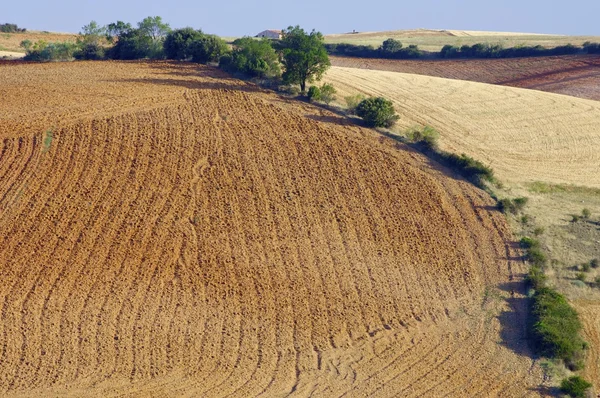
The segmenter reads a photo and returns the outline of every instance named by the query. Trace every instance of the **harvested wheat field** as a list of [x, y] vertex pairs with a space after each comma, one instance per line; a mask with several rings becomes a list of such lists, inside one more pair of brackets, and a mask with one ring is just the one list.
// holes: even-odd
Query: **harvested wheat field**
[[465, 153], [491, 166], [502, 182], [516, 184], [538, 181], [572, 184], [600, 188], [600, 136], [597, 131], [600, 124], [600, 102], [531, 90], [425, 76], [350, 68], [332, 67], [325, 78], [337, 88], [341, 97], [358, 93], [369, 95], [383, 96], [392, 100], [401, 117], [400, 126], [405, 128], [417, 125], [430, 125], [440, 131], [442, 148], [454, 153]]
[[600, 100], [600, 55], [570, 55], [564, 56], [493, 59], [430, 60], [394, 60], [342, 57], [331, 57], [332, 65], [336, 66], [397, 72], [416, 74], [518, 87], [575, 96], [581, 98]]
[[74, 43], [80, 35], [75, 34], [65, 33], [44, 32], [36, 31], [26, 31], [28, 32], [8, 33], [0, 33], [0, 49], [7, 51], [11, 51], [25, 53], [24, 49], [20, 45], [23, 40], [30, 40], [31, 42], [44, 41], [48, 43], [55, 42], [69, 42]]
[[412, 45], [418, 45], [420, 49], [428, 51], [438, 51], [445, 45], [472, 45], [478, 43], [500, 44], [506, 48], [525, 45], [541, 45], [549, 48], [567, 44], [580, 45], [587, 41], [596, 42], [600, 41], [600, 36], [572, 36], [529, 33], [507, 32], [424, 29], [412, 29], [410, 30], [399, 30], [391, 31], [343, 33], [339, 34], [329, 34], [324, 36], [325, 42], [330, 43], [345, 43], [359, 45], [371, 45], [377, 47], [381, 45], [386, 39], [391, 38], [401, 41], [405, 46]]
[[524, 339], [523, 265], [518, 259], [507, 224], [486, 193], [451, 177], [424, 157], [372, 131], [351, 126], [312, 106], [282, 99], [205, 67], [173, 63], [84, 62], [80, 63], [0, 65], [2, 107], [0, 115], [0, 390], [3, 396], [203, 396], [210, 397], [291, 396], [431, 396], [536, 396], [543, 392], [541, 370], [531, 358]]

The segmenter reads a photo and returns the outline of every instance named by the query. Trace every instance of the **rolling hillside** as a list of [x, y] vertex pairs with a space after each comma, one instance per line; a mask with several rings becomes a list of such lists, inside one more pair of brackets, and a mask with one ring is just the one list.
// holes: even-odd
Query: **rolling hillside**
[[524, 270], [505, 220], [485, 193], [452, 176], [419, 154], [373, 132], [349, 125], [334, 115], [305, 104], [291, 102], [225, 76], [210, 68], [178, 63], [86, 62], [82, 63], [0, 65], [0, 95], [3, 99], [0, 127], [0, 385], [2, 396], [302, 396], [481, 396], [518, 397], [543, 394], [541, 370], [530, 357], [524, 339], [525, 301], [521, 282]]
[[465, 153], [492, 166], [502, 182], [516, 184], [539, 181], [580, 185], [600, 188], [600, 137], [597, 132], [600, 119], [600, 102], [531, 90], [425, 76], [383, 71], [336, 67], [332, 67], [325, 78], [340, 91], [340, 97], [360, 93], [391, 98], [401, 116], [400, 125], [405, 128], [416, 125], [429, 125], [439, 130], [441, 137], [440, 142], [443, 148], [455, 153]]

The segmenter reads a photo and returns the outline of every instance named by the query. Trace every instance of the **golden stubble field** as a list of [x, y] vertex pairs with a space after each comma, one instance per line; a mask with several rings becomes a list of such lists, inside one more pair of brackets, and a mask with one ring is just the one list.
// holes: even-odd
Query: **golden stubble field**
[[383, 96], [392, 100], [401, 117], [399, 129], [422, 125], [428, 125], [438, 129], [441, 135], [440, 143], [443, 149], [456, 153], [465, 153], [491, 166], [502, 182], [512, 184], [521, 184], [539, 181], [580, 185], [598, 188], [600, 184], [600, 137], [597, 130], [600, 123], [600, 102], [537, 91], [472, 82], [392, 72], [338, 67], [332, 67], [324, 79], [332, 83], [339, 91], [340, 102], [344, 96], [356, 94]]
[[0, 390], [3, 396], [421, 396], [533, 396], [543, 393], [541, 371], [524, 345], [523, 269], [506, 222], [485, 193], [453, 178], [419, 154], [373, 132], [350, 125], [326, 112], [270, 94], [204, 67], [173, 63], [84, 62], [80, 63], [0, 65], [2, 108], [0, 117]]
[[459, 46], [479, 43], [502, 44], [505, 48], [526, 45], [530, 46], [541, 45], [547, 47], [554, 47], [569, 44], [580, 45], [587, 41], [600, 42], [600, 36], [572, 36], [545, 34], [506, 32], [427, 29], [413, 29], [407, 30], [331, 34], [325, 35], [325, 43], [345, 43], [359, 45], [370, 45], [378, 47], [389, 37], [400, 41], [406, 46], [411, 45], [418, 45], [420, 49], [428, 51], [438, 51], [446, 44]]
[[[512, 227], [531, 235], [535, 227], [543, 227], [545, 231], [540, 238], [551, 259], [547, 272], [551, 283], [567, 296], [580, 312], [590, 346], [585, 375], [600, 388], [600, 373], [598, 363], [600, 351], [600, 290], [594, 281], [600, 274], [596, 269], [587, 274], [585, 284], [575, 280], [581, 264], [600, 257], [600, 233], [598, 229], [600, 214], [600, 181], [598, 171], [600, 167], [600, 102], [567, 96], [509, 87], [392, 72], [334, 67], [327, 74], [326, 80], [334, 84], [342, 97], [359, 93], [391, 98], [402, 118], [397, 132], [416, 125], [430, 125], [439, 130], [441, 147], [455, 153], [465, 153], [492, 166], [504, 187], [498, 192], [500, 196], [525, 196], [530, 199], [526, 210], [529, 220], [524, 224], [515, 219]], [[580, 214], [585, 207], [592, 212], [592, 220], [575, 223], [570, 222], [572, 214]]]

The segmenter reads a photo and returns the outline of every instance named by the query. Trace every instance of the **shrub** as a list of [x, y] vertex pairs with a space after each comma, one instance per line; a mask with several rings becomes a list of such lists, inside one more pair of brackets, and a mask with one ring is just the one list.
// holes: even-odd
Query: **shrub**
[[367, 126], [372, 127], [390, 127], [394, 125], [399, 118], [399, 117], [395, 112], [393, 104], [391, 101], [381, 97], [371, 97], [360, 102], [356, 109], [357, 115], [362, 118]]
[[584, 379], [579, 376], [572, 376], [562, 380], [560, 390], [571, 397], [578, 398], [584, 398], [588, 389], [593, 385]]
[[311, 86], [308, 91], [308, 97], [311, 102], [314, 101], [319, 101], [321, 98], [321, 91], [319, 87], [315, 86]]
[[324, 83], [321, 87], [320, 89], [321, 93], [321, 100], [327, 104], [329, 105], [330, 103], [336, 99], [335, 95], [337, 92], [333, 85], [332, 84]]
[[0, 24], [0, 32], [5, 33], [17, 33], [24, 32], [27, 30], [19, 28], [16, 24], [8, 23], [4, 23], [6, 24]]
[[214, 35], [203, 35], [200, 39], [193, 42], [190, 46], [190, 53], [192, 61], [205, 64], [209, 62], [218, 62], [223, 55], [230, 50], [224, 40]]
[[539, 242], [536, 240], [529, 237], [524, 237], [522, 238], [521, 238], [519, 243], [520, 243], [521, 248], [528, 249], [535, 247], [539, 247]]
[[533, 264], [539, 266], [545, 265], [547, 260], [546, 256], [545, 255], [541, 250], [539, 247], [532, 247], [527, 251], [526, 258], [527, 260]]
[[593, 268], [597, 268], [599, 265], [599, 260], [597, 259], [592, 259], [590, 262], [590, 266]]
[[105, 55], [105, 49], [98, 43], [82, 43], [79, 48], [74, 54], [74, 58], [80, 60], [99, 60], [104, 59]]
[[591, 270], [591, 266], [590, 263], [583, 263], [582, 266], [582, 271], [584, 272], [588, 272]]
[[543, 269], [537, 266], [532, 266], [529, 271], [525, 279], [527, 285], [536, 290], [545, 287], [546, 281], [547, 281], [547, 277], [544, 272]]
[[506, 198], [498, 201], [497, 207], [501, 211], [506, 214], [508, 213], [515, 214], [523, 210], [529, 199], [524, 197], [520, 197], [513, 199]]
[[581, 218], [581, 216], [577, 215], [571, 215], [572, 217], [571, 222], [574, 223], [579, 222]]
[[545, 228], [543, 227], [538, 227], [534, 229], [533, 233], [535, 236], [539, 236], [544, 234], [545, 230]]
[[574, 368], [580, 366], [586, 344], [579, 334], [582, 328], [580, 321], [576, 312], [562, 295], [554, 290], [543, 286], [533, 294], [532, 309], [533, 323], [531, 327], [531, 333], [536, 349], [540, 355], [563, 360], [567, 366]]
[[580, 281], [585, 282], [586, 278], [586, 274], [583, 272], [581, 272], [576, 274], [576, 279]]
[[222, 56], [218, 66], [227, 71], [234, 73], [241, 73], [251, 77], [266, 78], [276, 78], [281, 76], [281, 71], [277, 54], [271, 44], [271, 40], [265, 39], [258, 41], [247, 37], [233, 41], [233, 53]]
[[490, 182], [494, 182], [494, 174], [492, 169], [481, 162], [467, 155], [463, 154], [459, 155], [446, 153], [439, 155], [442, 157], [442, 161], [445, 165], [454, 169], [462, 175], [477, 185], [481, 185], [484, 180]]
[[56, 61], [67, 61], [72, 60], [77, 49], [77, 45], [73, 43], [48, 43], [44, 41], [39, 41], [33, 44], [30, 40], [21, 41], [21, 45], [26, 51], [26, 55], [23, 59], [30, 61], [39, 61], [43, 62]]
[[167, 59], [182, 60], [188, 60], [192, 58], [192, 53], [191, 49], [192, 45], [195, 41], [199, 40], [204, 36], [201, 30], [195, 30], [192, 28], [189, 27], [175, 30], [167, 34], [163, 44], [164, 53]]
[[149, 58], [154, 59], [159, 59], [163, 57], [162, 43], [156, 42], [142, 30], [138, 29], [132, 29], [121, 34], [118, 38], [117, 44], [107, 52], [108, 57], [112, 59], [129, 60]]
[[591, 215], [591, 211], [587, 208], [584, 208], [581, 213], [581, 217], [584, 219], [589, 219]]
[[361, 94], [355, 94], [357, 95], [343, 97], [346, 103], [348, 112], [351, 114], [356, 114], [356, 110], [358, 106], [365, 98], [365, 96]]
[[412, 142], [416, 143], [423, 147], [423, 149], [436, 151], [438, 148], [438, 140], [440, 135], [438, 131], [433, 128], [429, 126], [426, 126], [421, 129], [417, 129], [417, 128], [410, 130], [406, 133], [407, 138]]

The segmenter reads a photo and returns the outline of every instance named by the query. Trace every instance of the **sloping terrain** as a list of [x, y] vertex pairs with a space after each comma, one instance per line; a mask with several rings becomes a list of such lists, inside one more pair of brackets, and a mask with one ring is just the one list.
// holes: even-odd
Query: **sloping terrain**
[[453, 177], [418, 154], [368, 130], [341, 125], [335, 117], [305, 105], [289, 102], [211, 70], [186, 64], [89, 62], [84, 63], [0, 65], [2, 108], [0, 117], [0, 389], [3, 396], [370, 396], [538, 396], [541, 373], [524, 344], [524, 297], [521, 288], [523, 269], [505, 221], [486, 194]]
[[554, 47], [567, 44], [580, 45], [587, 41], [600, 42], [600, 36], [570, 36], [512, 32], [472, 31], [428, 29], [413, 29], [405, 30], [370, 32], [354, 32], [325, 35], [325, 42], [330, 43], [345, 43], [359, 45], [370, 45], [379, 47], [385, 39], [392, 38], [400, 41], [406, 46], [413, 44], [418, 45], [420, 49], [428, 51], [438, 51], [446, 44], [462, 46], [480, 43], [502, 44], [505, 48], [523, 45], [542, 45], [546, 47]]
[[332, 65], [336, 66], [388, 71], [432, 76], [533, 89], [600, 101], [600, 55], [571, 55], [566, 56], [490, 59], [432, 60], [396, 60], [338, 57], [331, 57]]
[[340, 93], [339, 97], [360, 93], [385, 97], [394, 101], [395, 106], [401, 117], [401, 128], [416, 125], [429, 125], [439, 130], [441, 137], [440, 142], [443, 148], [455, 153], [465, 153], [492, 166], [502, 182], [509, 183], [523, 183], [537, 181], [573, 184], [600, 188], [600, 136], [597, 129], [600, 124], [600, 102], [536, 91], [471, 82], [416, 75], [351, 68], [332, 67], [326, 77], [326, 81], [333, 83]]
[[25, 50], [20, 45], [22, 41], [29, 40], [32, 42], [43, 41], [50, 43], [51, 42], [76, 42], [78, 35], [76, 34], [62, 33], [31, 31], [26, 32], [12, 33], [0, 33], [0, 50], [23, 53], [24, 54]]

